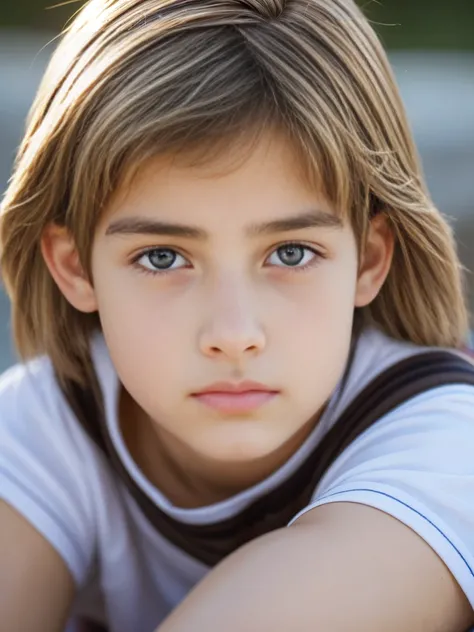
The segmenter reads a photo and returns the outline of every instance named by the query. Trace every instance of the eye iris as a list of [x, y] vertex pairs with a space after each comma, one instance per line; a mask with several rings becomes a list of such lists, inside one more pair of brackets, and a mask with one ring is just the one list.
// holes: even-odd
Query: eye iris
[[304, 248], [300, 246], [287, 245], [282, 247], [278, 249], [278, 255], [284, 264], [291, 266], [299, 265], [304, 257]]
[[176, 255], [173, 251], [169, 250], [165, 250], [154, 250], [148, 253], [148, 257], [150, 262], [154, 267], [159, 268], [168, 268], [173, 264], [176, 259]]

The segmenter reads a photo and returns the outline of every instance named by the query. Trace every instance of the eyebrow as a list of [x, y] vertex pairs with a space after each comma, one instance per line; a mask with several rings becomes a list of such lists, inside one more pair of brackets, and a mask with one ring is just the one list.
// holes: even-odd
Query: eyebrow
[[[140, 235], [171, 236], [204, 241], [208, 239], [209, 235], [204, 229], [195, 226], [171, 223], [143, 217], [126, 217], [112, 221], [106, 230], [106, 235]], [[319, 210], [312, 210], [297, 215], [261, 223], [248, 225], [245, 232], [249, 236], [254, 237], [309, 228], [341, 228], [343, 224], [341, 218], [333, 214]]]

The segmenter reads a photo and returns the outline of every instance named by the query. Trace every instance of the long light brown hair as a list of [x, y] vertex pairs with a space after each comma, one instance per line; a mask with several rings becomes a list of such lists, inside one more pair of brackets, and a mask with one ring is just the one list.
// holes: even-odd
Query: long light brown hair
[[338, 211], [350, 219], [360, 245], [364, 240], [372, 215], [385, 212], [396, 238], [395, 258], [385, 285], [365, 314], [392, 336], [426, 345], [459, 346], [467, 334], [467, 316], [462, 290], [460, 268], [450, 228], [434, 206], [425, 187], [405, 113], [387, 58], [369, 23], [352, 0], [90, 0], [67, 29], [45, 75], [30, 114], [27, 129], [2, 206], [0, 236], [2, 274], [12, 302], [14, 335], [21, 357], [49, 354], [59, 376], [84, 382], [90, 372], [89, 337], [98, 324], [97, 316], [78, 312], [65, 299], [53, 281], [42, 258], [40, 244], [44, 228], [52, 222], [68, 227], [75, 239], [82, 264], [88, 272], [92, 237], [102, 209], [128, 172], [159, 152], [212, 151], [246, 133], [274, 126], [286, 133], [313, 182]]

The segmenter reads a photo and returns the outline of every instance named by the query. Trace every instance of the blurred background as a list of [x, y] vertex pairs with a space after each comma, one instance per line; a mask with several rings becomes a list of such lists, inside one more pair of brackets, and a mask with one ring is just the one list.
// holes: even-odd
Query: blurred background
[[[460, 255], [466, 267], [474, 270], [474, 0], [360, 0], [361, 5], [388, 49], [408, 112], [433, 198], [443, 213], [451, 218], [459, 246]], [[25, 118], [42, 74], [55, 45], [55, 39], [65, 24], [84, 2], [80, 0], [55, 5], [55, 0], [1, 0], [0, 21], [0, 196], [6, 187], [15, 153], [23, 131]], [[10, 340], [8, 300], [0, 289], [0, 371], [13, 362], [15, 357]], [[469, 272], [467, 278], [471, 304], [474, 309], [474, 278]]]

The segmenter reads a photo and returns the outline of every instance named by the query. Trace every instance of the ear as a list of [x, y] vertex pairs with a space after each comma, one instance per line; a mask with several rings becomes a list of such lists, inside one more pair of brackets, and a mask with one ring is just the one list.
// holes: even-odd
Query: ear
[[370, 225], [367, 239], [364, 247], [361, 253], [360, 264], [355, 297], [355, 307], [363, 307], [371, 303], [375, 298], [379, 292], [389, 272], [393, 256], [394, 246], [394, 236], [385, 215], [382, 213], [372, 219]]
[[74, 240], [67, 229], [53, 224], [47, 227], [43, 234], [41, 245], [42, 254], [51, 275], [62, 293], [72, 306], [83, 312], [93, 312], [97, 310], [97, 304], [94, 289], [91, 283], [88, 279], [80, 262]]

